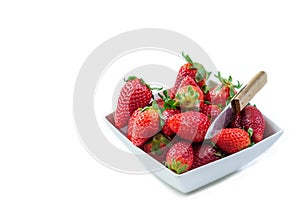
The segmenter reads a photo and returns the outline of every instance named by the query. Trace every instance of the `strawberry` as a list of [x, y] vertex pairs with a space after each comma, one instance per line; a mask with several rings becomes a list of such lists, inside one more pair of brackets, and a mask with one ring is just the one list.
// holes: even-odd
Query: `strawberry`
[[192, 79], [188, 74], [185, 78], [184, 77], [180, 84], [178, 88], [182, 88], [182, 87], [191, 85], [192, 86], [199, 87], [195, 81], [196, 80]]
[[177, 114], [174, 115], [169, 118], [167, 123], [171, 130], [177, 134], [179, 136], [184, 139], [188, 140], [192, 142], [202, 142], [207, 131], [210, 125], [210, 121], [208, 117], [202, 113], [195, 111], [190, 111], [186, 112]]
[[196, 86], [188, 85], [189, 86], [184, 86], [178, 89], [176, 95], [175, 99], [178, 101], [181, 108], [182, 109], [186, 111], [187, 110], [198, 110], [199, 112], [200, 106], [204, 101], [204, 97], [203, 92], [199, 89], [198, 85], [196, 88]]
[[135, 123], [135, 119], [141, 111], [141, 108], [137, 109], [136, 109], [131, 116], [129, 120], [127, 133], [127, 137], [130, 141], [131, 140], [132, 134], [133, 130], [132, 132], [134, 121]]
[[250, 128], [253, 130], [252, 138], [252, 141], [256, 143], [261, 141], [263, 139], [265, 128], [265, 121], [263, 116], [261, 112], [254, 106], [246, 106], [242, 111], [241, 116], [242, 114], [241, 125], [247, 132]]
[[238, 112], [230, 123], [229, 122], [228, 128], [241, 128], [241, 129], [243, 128], [241, 124], [241, 122], [242, 116], [240, 111], [239, 114]]
[[114, 115], [114, 119], [115, 125], [117, 128], [121, 128], [127, 125], [129, 121], [129, 119], [132, 114], [136, 109], [146, 107], [144, 106], [148, 105], [152, 97], [152, 93], [150, 87], [141, 79], [134, 76], [132, 76], [127, 79], [126, 83], [121, 90], [120, 93], [118, 100], [116, 111]]
[[130, 122], [128, 128], [128, 132], [127, 134], [131, 140], [134, 145], [139, 146], [140, 146], [145, 142], [151, 137], [159, 132], [161, 128], [161, 122], [162, 124], [161, 116], [162, 116], [158, 106], [154, 100], [152, 107], [146, 107], [142, 109], [133, 117], [131, 117]]
[[192, 167], [193, 169], [207, 164], [216, 160], [220, 159], [222, 156], [222, 154], [215, 148], [210, 145], [206, 144], [201, 144], [197, 143], [193, 146], [194, 154], [194, 159]]
[[175, 87], [173, 87], [176, 92], [180, 85], [180, 84], [182, 81], [186, 76], [195, 77], [195, 75], [197, 71], [197, 70], [193, 68], [191, 63], [187, 63], [180, 67], [174, 86]]
[[237, 128], [223, 128], [218, 134], [212, 138], [212, 141], [224, 152], [228, 154], [232, 154], [237, 152], [248, 147], [251, 143], [251, 141], [249, 135], [245, 130]]
[[192, 145], [186, 142], [182, 141], [173, 145], [168, 151], [166, 156], [166, 160], [165, 165], [170, 169], [178, 174], [184, 173], [185, 172], [191, 169], [193, 162], [193, 150]]
[[167, 110], [163, 111], [162, 116], [163, 114], [165, 123], [162, 129], [162, 131], [165, 135], [170, 136], [174, 135], [175, 134], [170, 128], [168, 124], [168, 119], [172, 116], [176, 114], [179, 114], [180, 112], [179, 110], [175, 109], [165, 109]]
[[252, 141], [256, 143], [261, 141], [262, 140], [264, 136], [265, 126], [265, 121], [263, 116], [261, 112], [254, 106], [248, 105], [239, 113], [234, 118], [229, 125], [229, 127], [236, 128], [242, 128], [246, 130], [247, 131], [251, 128], [253, 132], [252, 135]]
[[221, 113], [221, 107], [220, 109], [218, 105], [215, 105], [204, 103], [200, 105], [200, 111], [205, 114], [209, 118], [211, 122], [215, 120], [214, 119]]
[[165, 161], [166, 154], [169, 149], [170, 139], [160, 133], [156, 134], [158, 135], [153, 136], [151, 140], [146, 143], [143, 148], [144, 150], [144, 151], [157, 160], [162, 163], [163, 162]]
[[207, 72], [203, 65], [198, 63], [193, 62], [189, 56], [182, 53], [182, 55], [188, 63], [184, 64], [179, 70], [175, 83], [174, 88], [175, 92], [178, 89], [183, 79], [187, 76], [189, 76], [196, 81], [198, 86], [202, 89], [206, 84], [206, 78], [207, 80], [211, 73], [212, 72]]
[[232, 82], [232, 78], [230, 75], [228, 79], [226, 79], [221, 77], [221, 73], [219, 71], [217, 77], [221, 83], [210, 90], [205, 96], [205, 100], [211, 103], [212, 104], [219, 105], [223, 107], [227, 105], [227, 104], [234, 96], [237, 93], [235, 89], [239, 89], [242, 85], [237, 80], [238, 84], [236, 85], [235, 86]]

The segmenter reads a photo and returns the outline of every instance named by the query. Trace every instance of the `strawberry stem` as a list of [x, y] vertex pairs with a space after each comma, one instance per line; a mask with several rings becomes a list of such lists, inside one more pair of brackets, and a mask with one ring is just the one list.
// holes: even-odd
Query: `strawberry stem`
[[202, 64], [195, 62], [191, 61], [193, 60], [188, 56], [190, 55], [185, 55], [183, 51], [182, 53], [183, 58], [184, 57], [186, 61], [192, 65], [190, 68], [192, 69], [196, 69], [197, 71], [195, 77], [196, 82], [199, 82], [205, 79], [208, 79], [210, 76], [212, 72], [208, 72], [204, 67]]

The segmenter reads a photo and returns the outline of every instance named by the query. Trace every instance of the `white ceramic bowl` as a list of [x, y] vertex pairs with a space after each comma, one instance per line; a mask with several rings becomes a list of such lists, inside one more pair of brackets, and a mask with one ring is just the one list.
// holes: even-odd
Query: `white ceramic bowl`
[[[184, 193], [190, 192], [210, 183], [227, 175], [239, 169], [248, 163], [256, 158], [264, 152], [273, 145], [282, 134], [283, 130], [280, 128], [273, 122], [265, 116], [266, 127], [265, 132], [265, 138], [261, 142], [254, 144], [254, 145], [236, 153], [223, 158], [187, 172], [181, 174], [177, 174], [165, 167], [163, 167], [159, 170], [158, 170], [152, 172], [159, 178], [176, 189]], [[114, 124], [113, 126], [112, 113], [104, 118], [108, 124], [117, 135], [128, 148], [134, 153], [145, 154], [150, 158], [146, 162], [153, 162], [153, 165], [157, 165], [158, 162], [139, 148], [133, 145], [121, 131], [115, 128]]]

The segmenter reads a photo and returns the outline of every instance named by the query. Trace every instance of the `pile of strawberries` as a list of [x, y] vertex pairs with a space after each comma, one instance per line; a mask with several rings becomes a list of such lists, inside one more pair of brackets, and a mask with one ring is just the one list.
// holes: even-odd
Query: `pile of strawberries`
[[127, 137], [133, 144], [142, 149], [147, 153], [173, 171], [179, 174], [183, 173], [244, 149], [262, 140], [264, 136], [265, 122], [263, 115], [255, 106], [248, 105], [238, 114], [228, 126], [223, 128], [219, 133], [209, 140], [204, 140], [206, 132], [212, 122], [235, 95], [241, 86], [237, 80], [237, 85], [233, 85], [231, 76], [227, 79], [223, 78], [220, 72], [214, 75], [218, 78], [219, 82], [215, 87], [209, 88], [206, 82], [211, 73], [206, 70], [203, 65], [192, 61], [189, 55], [183, 55], [187, 62], [179, 70], [174, 87], [163, 91], [158, 92], [157, 98], [154, 97], [153, 89], [140, 78], [134, 77], [129, 77], [122, 89], [120, 93], [116, 110], [114, 114], [114, 126], [119, 129], [126, 127]]

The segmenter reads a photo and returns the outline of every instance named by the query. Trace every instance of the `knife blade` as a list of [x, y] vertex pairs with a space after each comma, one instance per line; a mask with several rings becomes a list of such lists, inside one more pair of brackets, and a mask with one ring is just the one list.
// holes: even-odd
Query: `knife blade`
[[210, 126], [205, 136], [205, 140], [209, 139], [213, 137], [217, 134], [225, 127], [230, 123], [237, 113], [239, 113], [248, 103], [266, 83], [267, 81], [267, 76], [266, 72], [262, 71], [261, 71], [255, 75], [232, 99], [230, 103], [226, 106]]

